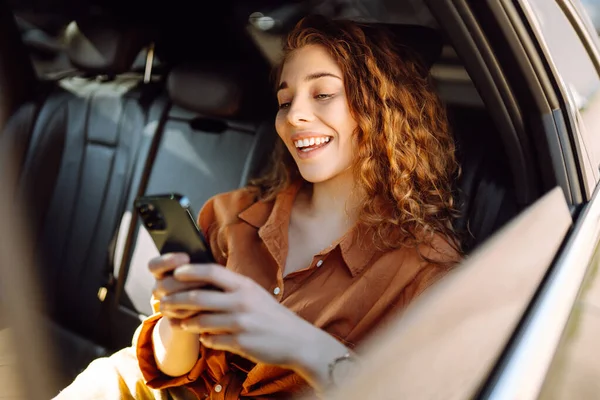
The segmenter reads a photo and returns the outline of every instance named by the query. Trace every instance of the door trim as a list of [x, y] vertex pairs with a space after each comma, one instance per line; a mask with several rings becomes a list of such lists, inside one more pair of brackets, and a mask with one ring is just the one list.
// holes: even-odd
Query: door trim
[[540, 391], [565, 327], [567, 323], [600, 236], [600, 186], [597, 186], [590, 202], [584, 208], [565, 244], [531, 304], [521, 323], [520, 328], [507, 348], [503, 357], [482, 393], [484, 398], [496, 400], [517, 398], [521, 400], [536, 399]]

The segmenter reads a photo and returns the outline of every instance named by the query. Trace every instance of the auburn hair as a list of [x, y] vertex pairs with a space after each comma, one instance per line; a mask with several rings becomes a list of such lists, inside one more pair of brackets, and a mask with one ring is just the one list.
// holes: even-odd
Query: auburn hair
[[[374, 244], [381, 250], [389, 250], [405, 245], [417, 245], [431, 240], [435, 234], [440, 234], [460, 252], [459, 237], [452, 224], [458, 215], [455, 205], [453, 186], [460, 170], [455, 155], [455, 145], [450, 131], [445, 108], [433, 89], [428, 70], [414, 51], [406, 47], [395, 45], [390, 32], [368, 24], [344, 20], [333, 20], [314, 15], [303, 18], [288, 35], [284, 43], [283, 59], [274, 72], [278, 84], [283, 66], [294, 51], [308, 45], [323, 46], [341, 68], [350, 112], [357, 123], [356, 135], [358, 150], [354, 165], [355, 179], [367, 195], [357, 220], [372, 234]], [[259, 198], [268, 201], [301, 177], [296, 164], [283, 142], [278, 139], [270, 167], [262, 177], [249, 184], [259, 191]]]

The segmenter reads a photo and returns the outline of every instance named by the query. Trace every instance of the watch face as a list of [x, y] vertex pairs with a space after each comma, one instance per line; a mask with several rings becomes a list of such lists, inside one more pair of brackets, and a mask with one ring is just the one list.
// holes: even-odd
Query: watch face
[[350, 379], [358, 373], [359, 368], [357, 360], [353, 357], [349, 355], [336, 359], [332, 364], [330, 370], [331, 380], [333, 385], [337, 386]]

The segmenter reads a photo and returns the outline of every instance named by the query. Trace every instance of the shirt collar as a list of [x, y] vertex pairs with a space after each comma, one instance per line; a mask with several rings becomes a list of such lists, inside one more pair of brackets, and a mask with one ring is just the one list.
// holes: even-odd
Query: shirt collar
[[[270, 202], [258, 201], [238, 214], [239, 218], [259, 230], [259, 234], [279, 264], [283, 268], [287, 257], [288, 239], [288, 230], [291, 211], [296, 196], [304, 181], [297, 181], [279, 193], [274, 200]], [[330, 248], [324, 250], [319, 255], [324, 255], [339, 247], [344, 261], [353, 277], [360, 274], [376, 255], [377, 251], [365, 229], [355, 226]]]
[[298, 181], [290, 185], [276, 196], [275, 200], [270, 202], [258, 201], [254, 203], [238, 214], [239, 218], [258, 229], [265, 226], [268, 231], [274, 225], [279, 225], [285, 219], [289, 220], [292, 206], [297, 193], [302, 185], [302, 181]]
[[368, 235], [366, 230], [360, 226], [357, 225], [344, 236], [339, 244], [342, 256], [353, 277], [355, 277], [361, 273], [374, 258], [377, 252], [376, 248]]
[[267, 202], [261, 201], [256, 202], [245, 210], [238, 214], [239, 218], [258, 229], [258, 234], [269, 252], [276, 262], [281, 272], [284, 270], [288, 252], [288, 230], [291, 211], [296, 195], [302, 184], [302, 180], [292, 184], [278, 194], [274, 201]]

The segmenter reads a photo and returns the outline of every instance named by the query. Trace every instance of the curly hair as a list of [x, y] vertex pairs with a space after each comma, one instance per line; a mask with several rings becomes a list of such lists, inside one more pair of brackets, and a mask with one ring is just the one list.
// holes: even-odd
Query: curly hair
[[[455, 205], [453, 186], [460, 170], [455, 154], [455, 145], [450, 131], [445, 109], [432, 87], [428, 71], [417, 54], [407, 47], [395, 46], [390, 33], [381, 28], [351, 21], [332, 20], [319, 16], [310, 16], [302, 19], [288, 35], [284, 45], [284, 56], [275, 73], [278, 82], [284, 64], [294, 51], [308, 45], [319, 45], [324, 47], [341, 68], [350, 111], [357, 124], [356, 135], [359, 150], [354, 163], [354, 178], [364, 190], [366, 198], [357, 220], [373, 235], [373, 241], [380, 250], [389, 250], [405, 245], [416, 245], [430, 241], [436, 233], [443, 236], [460, 252], [459, 236], [452, 225], [458, 214]], [[278, 140], [270, 169], [263, 177], [250, 183], [260, 191], [260, 199], [270, 200], [294, 181], [300, 178], [299, 170], [282, 141]]]

